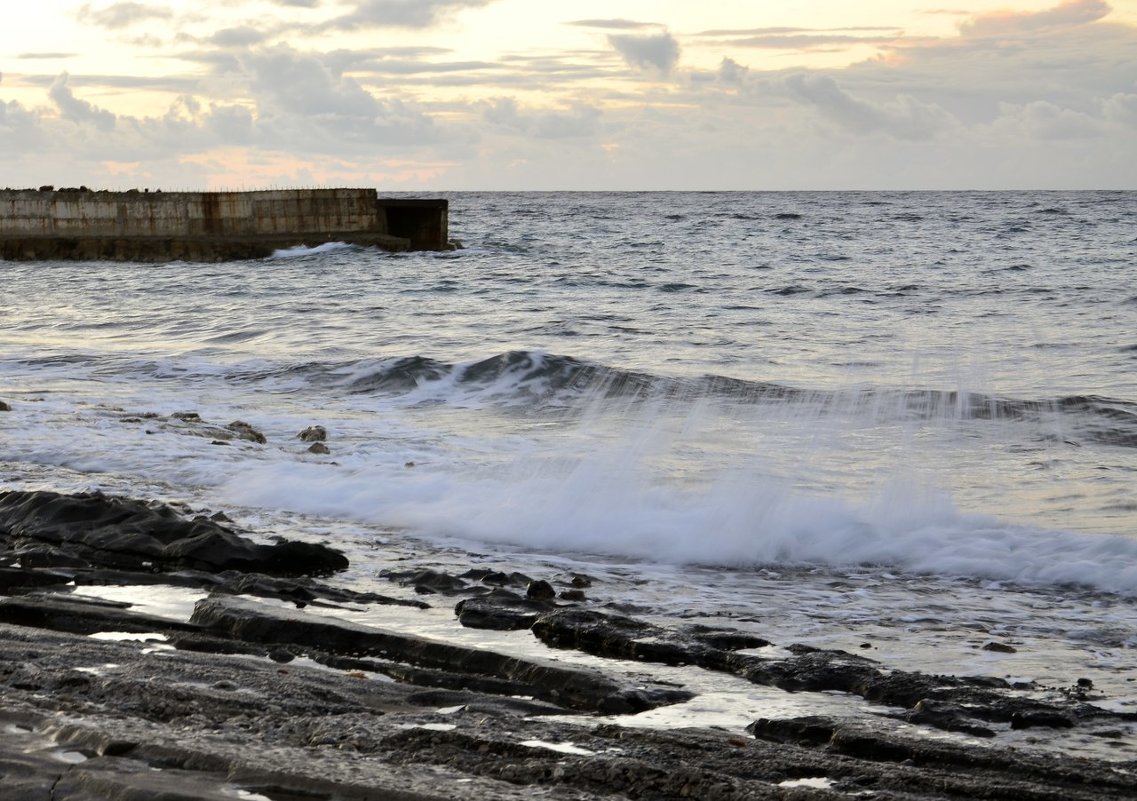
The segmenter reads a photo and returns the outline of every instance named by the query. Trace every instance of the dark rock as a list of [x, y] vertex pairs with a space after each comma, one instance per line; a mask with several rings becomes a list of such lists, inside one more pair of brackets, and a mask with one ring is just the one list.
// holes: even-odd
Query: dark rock
[[331, 451], [326, 445], [321, 442], [314, 442], [307, 450], [307, 452], [318, 455], [328, 455]]
[[46, 587], [67, 585], [74, 580], [74, 574], [63, 570], [31, 569], [4, 567], [0, 569], [0, 594], [14, 594], [27, 592]]
[[959, 705], [927, 699], [921, 699], [906, 716], [907, 722], [934, 726], [942, 730], [959, 732], [979, 737], [990, 738], [995, 736], [995, 732], [989, 728], [976, 724], [973, 718]]
[[46, 545], [31, 545], [22, 547], [15, 551], [15, 555], [22, 566], [29, 569], [46, 568], [81, 568], [89, 565], [88, 561], [71, 554], [59, 548]]
[[1015, 730], [1038, 727], [1055, 728], [1072, 728], [1075, 724], [1071, 716], [1060, 711], [1049, 709], [1037, 709], [1017, 711], [1013, 712], [1010, 717], [1011, 728]]
[[202, 419], [199, 413], [195, 412], [176, 412], [171, 415], [172, 419], [180, 420], [186, 422], [201, 422]]
[[580, 589], [585, 589], [591, 587], [593, 583], [592, 578], [584, 574], [572, 574], [571, 583], [573, 587]]
[[717, 630], [699, 626], [680, 631], [670, 631], [634, 618], [567, 606], [542, 615], [533, 626], [534, 634], [549, 646], [561, 648], [573, 648], [601, 656], [656, 662], [674, 665], [691, 664], [713, 669], [736, 671], [729, 664], [729, 651], [719, 646], [726, 644], [733, 650], [768, 645], [767, 640], [731, 630]]
[[531, 600], [542, 601], [552, 601], [556, 596], [556, 591], [549, 582], [542, 580], [529, 582], [525, 596]]
[[35, 593], [16, 597], [0, 598], [0, 622], [31, 627], [82, 634], [90, 634], [102, 631], [145, 633], [173, 631], [197, 631], [199, 626], [129, 611], [130, 605], [93, 598], [45, 593]]
[[459, 575], [459, 578], [480, 583], [491, 586], [503, 587], [509, 583], [509, 575], [502, 571], [485, 568], [472, 568]]
[[644, 689], [625, 686], [598, 672], [566, 666], [549, 661], [530, 660], [350, 623], [306, 615], [301, 612], [273, 608], [240, 598], [214, 595], [197, 603], [190, 622], [209, 632], [222, 633], [237, 639], [269, 645], [292, 645], [326, 652], [365, 656], [375, 656], [428, 669], [508, 681], [528, 687], [526, 694], [570, 708], [617, 714], [639, 711], [691, 698], [691, 693], [668, 689]]
[[815, 746], [828, 744], [832, 738], [836, 727], [831, 720], [816, 715], [789, 719], [759, 719], [746, 726], [747, 731], [757, 738], [780, 743], [790, 743]]
[[347, 567], [348, 561], [341, 553], [322, 545], [288, 541], [267, 545], [256, 544], [206, 517], [189, 520], [168, 505], [130, 500], [96, 492], [70, 495], [44, 491], [30, 492], [10, 491], [0, 493], [0, 546], [18, 553], [23, 548], [49, 548], [65, 551], [73, 559], [95, 566], [137, 571], [190, 569], [214, 572], [234, 570], [282, 575], [328, 574]]
[[701, 625], [692, 625], [687, 627], [683, 631], [694, 640], [709, 647], [726, 651], [732, 651], [761, 648], [771, 645], [770, 641], [759, 636], [734, 630], [719, 629]]
[[982, 646], [982, 650], [986, 651], [1002, 653], [1016, 653], [1017, 649], [1007, 644], [996, 642], [989, 642]]
[[226, 429], [236, 434], [238, 438], [260, 444], [266, 444], [267, 440], [263, 434], [251, 425], [243, 421], [237, 420], [227, 425]]
[[554, 606], [549, 602], [524, 598], [517, 594], [499, 587], [487, 595], [461, 600], [454, 609], [462, 626], [472, 628], [496, 630], [518, 630], [530, 628], [539, 616]]
[[585, 593], [581, 590], [577, 589], [571, 589], [569, 590], [565, 590], [559, 593], [558, 597], [564, 600], [572, 602], [583, 602], [587, 600]]
[[[298, 647], [332, 669], [277, 664], [267, 659], [232, 659], [188, 650], [146, 656], [134, 644], [0, 625], [0, 798], [22, 801], [216, 801], [248, 796], [285, 801], [440, 801], [463, 797], [488, 801], [632, 799], [742, 801], [869, 797], [899, 801], [1131, 801], [1133, 761], [1117, 761], [900, 734], [891, 720], [811, 717], [753, 722], [749, 738], [711, 728], [656, 729], [564, 721], [563, 705], [509, 696], [533, 694], [520, 679], [334, 655]], [[828, 778], [829, 789], [781, 786], [790, 779]], [[420, 685], [372, 680], [358, 672], [374, 670]], [[575, 755], [532, 743], [572, 743], [585, 751]], [[104, 665], [103, 673], [76, 670]]]
[[6, 402], [0, 400], [0, 412], [6, 412], [11, 411], [12, 407]]
[[306, 428], [297, 434], [297, 438], [305, 442], [324, 442], [327, 438], [327, 432], [325, 427], [317, 425]]
[[404, 586], [409, 585], [426, 592], [453, 593], [458, 593], [468, 589], [468, 585], [461, 579], [439, 571], [429, 570], [399, 571], [383, 570], [380, 575], [390, 580], [397, 582]]
[[293, 652], [286, 648], [273, 648], [268, 653], [268, 657], [273, 661], [277, 663], [284, 664], [292, 662], [296, 656]]
[[599, 656], [679, 665], [688, 664], [738, 675], [754, 683], [777, 687], [792, 692], [843, 692], [911, 712], [910, 721], [987, 737], [990, 722], [1010, 723], [1013, 728], [1073, 726], [1075, 720], [1099, 721], [1116, 720], [1117, 715], [1070, 698], [1073, 703], [1057, 704], [1016, 695], [1005, 680], [988, 677], [960, 677], [881, 669], [872, 659], [838, 650], [823, 650], [796, 644], [788, 646], [789, 658], [774, 658], [737, 652], [770, 644], [761, 638], [741, 632], [693, 627], [671, 630], [629, 617], [576, 607], [562, 607], [540, 616], [531, 628], [536, 636], [550, 647], [573, 648]]

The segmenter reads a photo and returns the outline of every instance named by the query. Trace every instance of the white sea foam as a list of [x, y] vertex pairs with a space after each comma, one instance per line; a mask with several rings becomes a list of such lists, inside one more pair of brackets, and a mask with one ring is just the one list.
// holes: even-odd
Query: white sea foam
[[610, 454], [594, 454], [567, 470], [538, 467], [525, 458], [504, 474], [467, 475], [431, 468], [402, 469], [374, 464], [360, 471], [323, 464], [284, 465], [264, 464], [245, 468], [225, 493], [231, 502], [403, 527], [422, 534], [515, 545], [528, 549], [599, 554], [681, 564], [741, 566], [758, 564], [885, 565], [920, 573], [1050, 585], [1069, 583], [1137, 595], [1137, 538], [1083, 534], [1009, 524], [992, 517], [960, 513], [946, 493], [918, 487], [897, 479], [863, 501], [800, 491], [788, 481], [745, 471], [727, 472], [703, 487], [683, 487], [658, 482], [643, 466]]
[[271, 258], [292, 258], [315, 255], [349, 249], [354, 247], [348, 243], [338, 242], [330, 242], [315, 246], [295, 246], [290, 248], [274, 250]]

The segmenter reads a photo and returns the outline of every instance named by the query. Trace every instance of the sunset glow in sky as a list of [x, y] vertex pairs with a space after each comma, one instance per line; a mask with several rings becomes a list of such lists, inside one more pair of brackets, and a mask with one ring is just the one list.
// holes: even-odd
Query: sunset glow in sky
[[807, 0], [784, 3], [732, 0], [576, 0], [571, 4], [517, 0], [38, 0], [10, 13], [0, 29], [0, 186], [87, 185], [94, 187], [237, 188], [296, 185], [373, 185], [385, 190], [567, 189], [1137, 188], [1137, 0], [927, 0]]

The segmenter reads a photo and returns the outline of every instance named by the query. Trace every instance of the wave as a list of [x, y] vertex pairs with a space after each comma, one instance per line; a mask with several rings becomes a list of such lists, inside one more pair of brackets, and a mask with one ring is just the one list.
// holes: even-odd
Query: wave
[[[581, 409], [598, 402], [687, 404], [712, 403], [753, 407], [774, 407], [790, 416], [844, 416], [877, 423], [944, 422], [999, 422], [1044, 424], [1045, 436], [1061, 439], [1074, 446], [1092, 444], [1137, 449], [1137, 402], [1090, 394], [1034, 398], [1016, 398], [980, 392], [867, 385], [832, 389], [807, 388], [783, 382], [744, 379], [720, 375], [676, 376], [623, 368], [534, 350], [516, 350], [469, 362], [449, 362], [421, 355], [344, 361], [289, 364], [222, 365], [202, 362], [192, 368], [183, 361], [129, 359], [118, 356], [55, 356], [13, 360], [20, 368], [74, 374], [79, 368], [102, 380], [130, 381], [132, 375], [148, 380], [220, 380], [278, 391], [382, 396], [399, 400], [401, 404], [476, 404], [536, 411]], [[240, 333], [254, 338], [260, 331]]]
[[[912, 421], [918, 420], [1038, 422], [1053, 419], [1068, 424], [1062, 431], [1068, 439], [1137, 449], [1137, 403], [1096, 395], [1070, 395], [1036, 399], [1005, 397], [983, 393], [930, 389], [902, 389], [872, 386], [833, 390], [808, 389], [778, 382], [750, 380], [717, 375], [678, 377], [620, 368], [541, 351], [510, 351], [477, 361], [454, 364], [422, 356], [348, 362], [337, 365], [311, 364], [287, 368], [284, 373], [302, 375], [314, 385], [349, 392], [415, 396], [411, 400], [442, 402], [477, 400], [515, 406], [573, 406], [584, 400], [668, 401], [672, 403], [714, 401], [745, 405], [770, 404], [806, 406], [814, 413], [847, 414], [882, 420]], [[258, 373], [251, 377], [261, 381], [271, 374]]]
[[855, 503], [835, 495], [802, 493], [785, 481], [742, 468], [724, 475], [705, 488], [680, 488], [658, 482], [646, 473], [641, 456], [624, 444], [577, 456], [568, 471], [548, 461], [520, 458], [506, 475], [492, 477], [424, 470], [363, 471], [348, 469], [332, 474], [316, 465], [250, 466], [227, 488], [229, 502], [323, 515], [403, 529], [414, 535], [527, 548], [540, 552], [587, 554], [666, 564], [737, 568], [783, 566], [873, 567], [917, 574], [1042, 586], [1077, 586], [1137, 596], [1137, 538], [1076, 533], [1008, 524], [993, 517], [960, 513], [946, 494], [897, 481], [866, 502]]
[[314, 246], [306, 246], [302, 245], [273, 251], [272, 258], [277, 259], [293, 258], [317, 255], [333, 252], [348, 250], [360, 249], [356, 246], [342, 242], [329, 242]]

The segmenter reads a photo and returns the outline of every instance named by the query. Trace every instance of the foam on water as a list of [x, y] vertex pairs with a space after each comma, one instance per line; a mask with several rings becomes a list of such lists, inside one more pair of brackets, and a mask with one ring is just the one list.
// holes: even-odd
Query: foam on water
[[[425, 536], [507, 544], [530, 550], [600, 554], [675, 564], [744, 566], [773, 564], [882, 565], [914, 572], [1046, 585], [1070, 583], [1137, 596], [1137, 538], [1080, 533], [968, 511], [950, 484], [952, 459], [960, 460], [972, 486], [987, 468], [993, 480], [1030, 462], [1081, 454], [1082, 450], [1038, 444], [1029, 424], [983, 421], [980, 428], [951, 417], [881, 425], [877, 409], [796, 398], [746, 410], [711, 399], [611, 399], [604, 383], [561, 411], [503, 408], [491, 398], [545, 391], [550, 378], [547, 356], [533, 353], [439, 370], [424, 362], [402, 372], [408, 389], [397, 395], [376, 395], [373, 390], [330, 397], [313, 420], [315, 384], [295, 384], [295, 375], [277, 375], [275, 393], [266, 396], [263, 378], [233, 388], [233, 376], [257, 370], [220, 371], [204, 363], [194, 369], [197, 403], [187, 404], [184, 372], [172, 371], [173, 362], [156, 363], [157, 384], [114, 378], [100, 384], [104, 403], [85, 404], [66, 383], [19, 408], [22, 436], [7, 443], [9, 464], [65, 467], [87, 486], [119, 487], [161, 481], [176, 497], [190, 491], [222, 503], [400, 528]], [[145, 421], [123, 423], [126, 415], [157, 409], [163, 413], [194, 408], [216, 425], [248, 417], [269, 436], [270, 445], [217, 447], [209, 440]], [[315, 421], [332, 431], [331, 457], [311, 457], [296, 442], [295, 433]], [[339, 381], [354, 382], [393, 372], [391, 360], [353, 367]], [[43, 368], [57, 382], [75, 366]], [[1025, 476], [1014, 474], [1008, 491], [1022, 493]], [[1001, 498], [997, 483], [987, 495]], [[481, 379], [461, 382], [479, 370]]]
[[503, 477], [466, 477], [427, 469], [329, 471], [322, 465], [261, 465], [244, 468], [224, 494], [230, 502], [405, 528], [420, 534], [482, 542], [506, 543], [528, 550], [600, 554], [676, 564], [743, 566], [778, 564], [875, 565], [944, 576], [965, 576], [1038, 585], [1074, 584], [1137, 596], [1137, 538], [1083, 534], [1007, 524], [992, 517], [959, 513], [947, 495], [899, 482], [883, 488], [875, 497], [858, 502], [835, 496], [803, 494], [782, 480], [744, 472], [724, 476], [706, 489], [683, 488], [655, 483], [636, 466], [617, 456], [593, 455], [562, 475], [539, 474], [530, 463]]
[[310, 256], [339, 251], [348, 250], [355, 247], [347, 243], [339, 242], [329, 242], [314, 246], [296, 246], [289, 248], [275, 250], [271, 257], [275, 259], [283, 259]]

